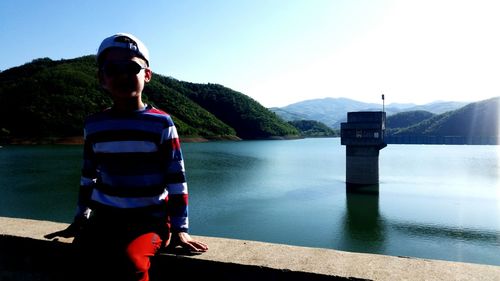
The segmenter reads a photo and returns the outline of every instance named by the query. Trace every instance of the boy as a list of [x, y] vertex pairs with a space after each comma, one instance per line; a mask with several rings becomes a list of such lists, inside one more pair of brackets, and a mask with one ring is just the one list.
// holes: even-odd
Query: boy
[[152, 79], [152, 72], [149, 66], [150, 58], [147, 48], [139, 39], [130, 34], [118, 33], [103, 40], [97, 52], [98, 74], [100, 84], [113, 100], [113, 107], [88, 117], [85, 123], [83, 165], [77, 212], [74, 221], [67, 229], [49, 236], [75, 237], [75, 243], [80, 246], [84, 259], [78, 262], [85, 266], [89, 261], [91, 264], [82, 272], [86, 274], [92, 270], [92, 279], [103, 279], [101, 273], [108, 274], [115, 280], [149, 280], [150, 258], [162, 247], [171, 244], [180, 245], [193, 251], [202, 252], [208, 250], [207, 245], [190, 237], [188, 233], [188, 194], [181, 148], [175, 125], [168, 114], [149, 105], [144, 104], [141, 97], [144, 85]]

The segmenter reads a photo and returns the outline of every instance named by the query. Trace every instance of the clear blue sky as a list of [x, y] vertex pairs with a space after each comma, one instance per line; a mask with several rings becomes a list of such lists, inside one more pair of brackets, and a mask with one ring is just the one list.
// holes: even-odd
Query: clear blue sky
[[0, 36], [1, 50], [0, 71], [20, 65], [37, 58], [68, 59], [95, 53], [102, 39], [117, 32], [133, 33], [150, 48], [153, 72], [194, 83], [217, 83], [248, 95], [267, 107], [282, 106], [308, 99], [331, 97], [346, 97], [367, 102], [380, 102], [380, 94], [385, 93], [386, 103], [399, 102], [425, 103], [437, 100], [475, 101], [500, 95], [500, 0], [418, 0], [249, 0], [121, 1], [89, 0], [83, 1], [53, 0], [49, 1], [3, 0], [0, 4]]

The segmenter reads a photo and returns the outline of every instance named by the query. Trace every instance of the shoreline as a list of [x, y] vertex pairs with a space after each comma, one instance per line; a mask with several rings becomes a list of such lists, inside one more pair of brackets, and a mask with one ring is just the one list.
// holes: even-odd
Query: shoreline
[[75, 145], [79, 145], [83, 144], [83, 136], [73, 136], [69, 137], [40, 137], [24, 138], [20, 137], [6, 138], [0, 138], [0, 145], [43, 145], [56, 144]]
[[[0, 138], [0, 147], [6, 145], [84, 145], [83, 136], [68, 136], [66, 137], [30, 137], [32, 138], [24, 137]], [[187, 137], [180, 137], [181, 143], [196, 143], [216, 141], [241, 141], [246, 140], [235, 136], [202, 137], [200, 136], [191, 136]], [[250, 140], [284, 140], [301, 139], [305, 137], [289, 136], [272, 136], [272, 137], [256, 139], [247, 139]]]
[[[18, 138], [0, 139], [0, 146], [3, 145], [84, 145], [83, 136], [73, 136], [71, 137], [56, 137], [34, 138]], [[200, 137], [187, 137], [185, 138], [181, 138], [181, 142], [191, 143], [194, 142], [207, 142], [212, 140], [206, 138]]]

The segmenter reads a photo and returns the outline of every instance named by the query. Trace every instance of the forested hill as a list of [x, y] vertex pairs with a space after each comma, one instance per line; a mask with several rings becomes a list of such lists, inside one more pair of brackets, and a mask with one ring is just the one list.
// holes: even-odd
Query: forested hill
[[[101, 111], [111, 105], [111, 100], [99, 85], [96, 73], [95, 55], [72, 59], [55, 61], [47, 58], [35, 60], [29, 63], [0, 72], [0, 137], [4, 140], [15, 138], [34, 138], [78, 136], [82, 134], [83, 119], [92, 113]], [[170, 113], [174, 119], [181, 137], [199, 137], [211, 139], [233, 139], [237, 138], [248, 139], [298, 137], [299, 133], [295, 128], [246, 95], [216, 84], [195, 84], [181, 81], [155, 73], [151, 82], [147, 84], [143, 94], [144, 101]]]
[[[500, 97], [493, 98], [469, 104], [459, 109], [436, 115], [419, 112], [406, 113], [405, 117], [411, 116], [415, 120], [419, 119], [423, 120], [407, 127], [401, 126], [396, 126], [396, 119], [402, 119], [395, 115], [388, 118], [386, 136], [386, 140], [393, 143], [435, 143], [458, 144], [499, 144], [500, 131], [499, 127]], [[430, 116], [426, 119], [422, 116]]]
[[181, 81], [166, 77], [160, 77], [156, 79], [168, 88], [173, 89], [187, 97], [233, 128], [236, 132], [238, 136], [244, 139], [263, 138], [267, 138], [275, 136], [289, 136], [298, 134], [296, 128], [278, 118], [275, 113], [270, 111], [251, 98], [247, 96], [217, 84], [198, 84]]

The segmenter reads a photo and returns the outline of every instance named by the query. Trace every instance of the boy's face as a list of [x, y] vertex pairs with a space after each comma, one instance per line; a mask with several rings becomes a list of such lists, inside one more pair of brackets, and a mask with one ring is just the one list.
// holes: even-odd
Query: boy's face
[[109, 92], [114, 100], [127, 99], [140, 99], [145, 83], [149, 82], [152, 76], [152, 71], [147, 66], [146, 62], [142, 59], [133, 55], [130, 51], [125, 49], [114, 48], [106, 51], [102, 65], [99, 71], [99, 79], [101, 86]]

